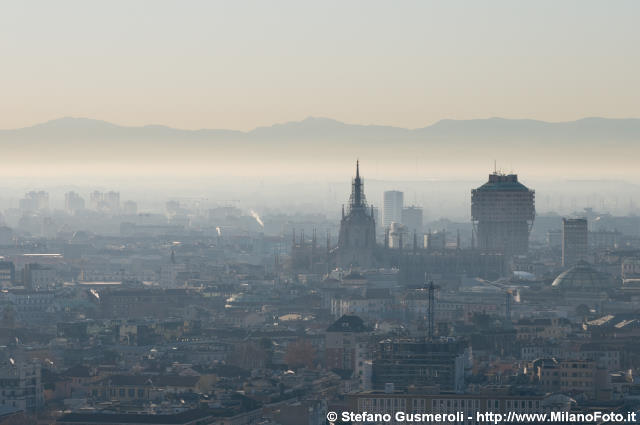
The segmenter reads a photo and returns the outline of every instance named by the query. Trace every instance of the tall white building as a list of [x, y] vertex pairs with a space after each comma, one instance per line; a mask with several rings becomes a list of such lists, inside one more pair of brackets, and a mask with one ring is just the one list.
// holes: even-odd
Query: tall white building
[[393, 191], [385, 191], [383, 195], [383, 224], [385, 228], [388, 228], [392, 222], [402, 223], [403, 196], [403, 192], [399, 191], [391, 190]]

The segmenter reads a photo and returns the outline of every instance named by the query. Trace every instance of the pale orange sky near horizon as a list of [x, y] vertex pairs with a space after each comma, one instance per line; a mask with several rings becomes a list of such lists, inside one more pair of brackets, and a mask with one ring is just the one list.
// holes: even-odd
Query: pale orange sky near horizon
[[85, 117], [126, 125], [160, 124], [183, 129], [214, 128], [245, 130], [316, 116], [327, 117], [350, 123], [390, 125], [411, 128], [422, 127], [443, 119], [466, 119], [495, 117], [566, 121], [592, 116], [619, 118], [640, 117], [640, 57], [636, 52], [640, 37], [636, 22], [640, 9], [639, 2], [545, 1], [432, 2], [324, 1], [320, 2], [198, 1], [83, 2], [84, 1], [17, 1], [4, 3], [0, 21], [0, 53], [3, 57], [0, 84], [0, 128], [19, 128], [66, 116]]

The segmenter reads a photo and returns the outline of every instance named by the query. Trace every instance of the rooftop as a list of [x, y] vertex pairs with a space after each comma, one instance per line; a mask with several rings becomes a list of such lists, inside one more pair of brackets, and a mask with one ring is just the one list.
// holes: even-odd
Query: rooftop
[[519, 182], [516, 174], [510, 174], [506, 175], [504, 174], [494, 173], [489, 175], [489, 179], [487, 183], [474, 190], [481, 191], [491, 191], [495, 190], [506, 191], [530, 191], [526, 186]]
[[86, 424], [90, 423], [101, 424], [113, 424], [117, 423], [128, 424], [187, 424], [194, 423], [199, 419], [203, 419], [211, 416], [210, 412], [203, 410], [189, 410], [178, 414], [162, 415], [140, 414], [120, 414], [98, 413], [70, 413], [60, 418], [57, 423], [75, 423]]
[[327, 332], [365, 332], [368, 330], [363, 321], [360, 317], [353, 315], [344, 315], [338, 319], [338, 320], [328, 327]]

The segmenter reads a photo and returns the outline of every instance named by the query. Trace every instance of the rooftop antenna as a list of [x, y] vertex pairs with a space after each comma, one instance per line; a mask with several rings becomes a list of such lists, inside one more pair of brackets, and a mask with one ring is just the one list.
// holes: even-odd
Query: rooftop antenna
[[494, 158], [494, 174], [497, 174], [497, 162]]

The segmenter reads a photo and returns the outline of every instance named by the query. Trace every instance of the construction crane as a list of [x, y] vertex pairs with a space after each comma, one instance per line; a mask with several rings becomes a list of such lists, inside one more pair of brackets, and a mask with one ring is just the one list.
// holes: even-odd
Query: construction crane
[[427, 279], [427, 275], [425, 272], [425, 283], [422, 289], [427, 291], [428, 295], [427, 327], [427, 340], [432, 342], [435, 335], [435, 291], [441, 287], [434, 285], [434, 281], [430, 280], [428, 284], [426, 283]]
[[428, 337], [429, 341], [433, 341], [434, 331], [435, 307], [435, 287], [433, 281], [430, 281], [428, 288]]
[[520, 291], [516, 288], [508, 287], [498, 281], [492, 282], [486, 282], [486, 283], [498, 289], [504, 293], [505, 299], [505, 318], [506, 322], [511, 323], [512, 303], [515, 298], [515, 302], [520, 302]]

